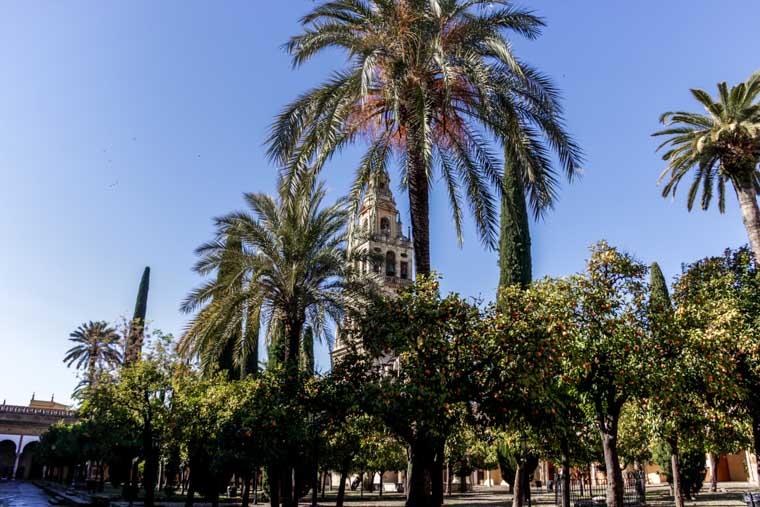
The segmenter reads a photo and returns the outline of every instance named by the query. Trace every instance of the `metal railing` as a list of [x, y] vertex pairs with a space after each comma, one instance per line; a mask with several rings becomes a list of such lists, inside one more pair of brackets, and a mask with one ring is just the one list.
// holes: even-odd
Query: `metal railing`
[[[607, 483], [606, 479], [598, 479], [594, 485], [587, 476], [580, 480], [576, 479], [571, 479], [570, 484], [570, 505], [574, 507], [593, 507], [606, 505], [606, 497]], [[624, 505], [627, 507], [639, 507], [645, 505], [645, 500], [643, 482], [643, 474], [639, 473], [629, 473], [624, 476]], [[555, 485], [555, 505], [562, 506], [562, 495], [563, 481], [558, 476]]]

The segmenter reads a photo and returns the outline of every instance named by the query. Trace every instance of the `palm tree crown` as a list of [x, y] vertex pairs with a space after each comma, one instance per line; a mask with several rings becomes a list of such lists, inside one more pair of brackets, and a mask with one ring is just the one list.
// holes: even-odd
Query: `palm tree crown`
[[119, 349], [121, 339], [119, 334], [104, 321], [94, 322], [90, 321], [79, 326], [70, 336], [69, 340], [76, 345], [68, 350], [64, 358], [64, 363], [69, 367], [76, 362], [75, 368], [79, 370], [85, 369], [86, 378], [85, 382], [91, 385], [94, 381], [97, 369], [106, 366], [114, 366], [121, 363], [121, 356]]
[[520, 166], [534, 212], [550, 206], [555, 194], [556, 179], [549, 156], [555, 150], [568, 177], [576, 173], [580, 152], [564, 131], [556, 91], [548, 79], [515, 57], [505, 34], [508, 30], [535, 39], [543, 25], [542, 19], [499, 0], [335, 0], [321, 4], [301, 20], [305, 30], [286, 45], [297, 67], [327, 48], [345, 49], [349, 57], [347, 67], [285, 108], [272, 127], [269, 139], [269, 156], [296, 177], [308, 167], [319, 169], [333, 153], [362, 136], [370, 145], [359, 166], [351, 194], [352, 206], [357, 206], [370, 178], [386, 168], [394, 156], [401, 163], [402, 185], [408, 191], [417, 273], [429, 274], [429, 189], [438, 170], [448, 195], [456, 230], [461, 241], [464, 195], [484, 244], [495, 246], [499, 220], [493, 189], [501, 193], [501, 163], [492, 150], [493, 139], [505, 144], [508, 157]]
[[[347, 210], [344, 200], [323, 208], [325, 189], [312, 178], [302, 178], [295, 188], [282, 184], [277, 198], [258, 193], [244, 194], [250, 211], [239, 211], [217, 219], [218, 238], [197, 249], [201, 257], [195, 268], [202, 276], [214, 271], [225, 274], [189, 293], [181, 308], [186, 312], [198, 312], [189, 325], [179, 349], [187, 355], [200, 355], [209, 350], [219, 351], [225, 337], [240, 330], [242, 325], [262, 321], [270, 338], [282, 336], [285, 340], [283, 361], [288, 364], [297, 366], [303, 330], [307, 324], [315, 336], [330, 339], [329, 323], [340, 323], [345, 309], [360, 302], [365, 282], [352, 269], [345, 249]], [[238, 244], [232, 251], [227, 247], [231, 241]]]
[[760, 173], [757, 168], [760, 157], [760, 72], [755, 72], [747, 81], [729, 89], [725, 82], [719, 83], [717, 100], [701, 89], [691, 89], [692, 96], [705, 108], [706, 114], [700, 114], [680, 111], [663, 113], [660, 121], [668, 127], [652, 135], [666, 137], [665, 141], [658, 146], [658, 150], [667, 148], [662, 157], [668, 164], [660, 176], [659, 181], [667, 180], [662, 192], [662, 196], [674, 195], [682, 179], [690, 172], [694, 173], [687, 197], [687, 206], [690, 211], [701, 190], [701, 209], [708, 209], [716, 188], [718, 193], [718, 206], [721, 213], [725, 211], [725, 194], [726, 182], [731, 183], [737, 194], [752, 248], [756, 257], [760, 260], [760, 217], [756, 197], [760, 187]]

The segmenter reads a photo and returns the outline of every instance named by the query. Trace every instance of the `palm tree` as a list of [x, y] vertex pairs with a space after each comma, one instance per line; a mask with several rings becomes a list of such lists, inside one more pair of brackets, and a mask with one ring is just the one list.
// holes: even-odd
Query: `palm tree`
[[121, 339], [118, 333], [104, 321], [94, 322], [90, 321], [79, 326], [74, 332], [70, 333], [70, 341], [76, 344], [68, 350], [63, 361], [69, 367], [75, 363], [78, 370], [85, 369], [86, 377], [83, 383], [93, 385], [99, 367], [114, 366], [121, 363], [121, 356], [119, 349]]
[[347, 67], [285, 108], [275, 122], [268, 138], [270, 157], [285, 169], [287, 185], [312, 168], [318, 171], [332, 154], [361, 137], [369, 141], [356, 175], [350, 198], [354, 211], [370, 179], [382, 173], [395, 157], [401, 164], [402, 185], [408, 193], [417, 273], [430, 273], [429, 230], [429, 192], [438, 171], [449, 198], [454, 224], [461, 244], [464, 197], [484, 245], [494, 247], [497, 241], [498, 211], [493, 188], [500, 196], [502, 188], [501, 164], [492, 149], [492, 140], [503, 144], [509, 159], [518, 167], [533, 207], [542, 210], [551, 201], [554, 191], [549, 153], [556, 152], [567, 176], [575, 174], [581, 153], [563, 129], [557, 93], [548, 79], [514, 56], [505, 32], [511, 31], [531, 39], [538, 36], [544, 21], [527, 11], [514, 8], [506, 0], [336, 0], [323, 3], [301, 20], [305, 32], [292, 38], [286, 47], [298, 67], [325, 49], [339, 48], [348, 54]]
[[[375, 285], [355, 274], [345, 248], [348, 208], [343, 200], [323, 208], [325, 189], [313, 176], [300, 179], [296, 188], [281, 184], [277, 199], [261, 193], [244, 194], [250, 211], [239, 211], [217, 219], [217, 239], [198, 248], [201, 258], [195, 269], [204, 276], [215, 271], [223, 275], [191, 292], [181, 307], [184, 312], [198, 312], [182, 338], [181, 350], [190, 355], [221, 347], [213, 341], [225, 342], [224, 337], [239, 332], [244, 318], [257, 332], [260, 321], [264, 324], [269, 337], [282, 335], [285, 341], [282, 360], [288, 368], [297, 368], [305, 325], [316, 338], [330, 338], [330, 323], [340, 324], [346, 309], [361, 303], [363, 294]], [[231, 243], [237, 243], [231, 251], [229, 247]]]
[[760, 259], [760, 210], [757, 203], [757, 195], [760, 190], [760, 174], [757, 169], [760, 158], [760, 103], [757, 99], [760, 94], [760, 72], [755, 72], [747, 81], [729, 89], [725, 82], [719, 83], [717, 101], [702, 89], [691, 89], [692, 96], [706, 109], [706, 114], [677, 111], [664, 113], [659, 121], [668, 127], [652, 136], [666, 136], [666, 140], [656, 149], [668, 148], [661, 158], [668, 163], [658, 182], [668, 178], [662, 192], [663, 197], [674, 195], [683, 177], [691, 171], [694, 175], [687, 197], [687, 207], [690, 212], [697, 196], [701, 189], [701, 209], [706, 210], [710, 205], [715, 187], [718, 193], [718, 206], [721, 213], [725, 212], [725, 192], [726, 182], [731, 183], [736, 193], [751, 246], [756, 259]]
[[[199, 247], [195, 252], [202, 257], [194, 269], [202, 275], [208, 274], [209, 253], [217, 258], [216, 276], [194, 292], [182, 306], [183, 312], [192, 313], [197, 307], [198, 303], [207, 304], [190, 323], [180, 343], [179, 351], [187, 357], [194, 356], [200, 359], [202, 369], [207, 373], [218, 370], [225, 371], [230, 378], [242, 378], [250, 374], [256, 374], [258, 369], [259, 323], [259, 307], [254, 299], [250, 299], [244, 291], [245, 286], [250, 283], [238, 265], [243, 253], [241, 241], [219, 229], [216, 239]], [[230, 301], [236, 303], [231, 307]]]

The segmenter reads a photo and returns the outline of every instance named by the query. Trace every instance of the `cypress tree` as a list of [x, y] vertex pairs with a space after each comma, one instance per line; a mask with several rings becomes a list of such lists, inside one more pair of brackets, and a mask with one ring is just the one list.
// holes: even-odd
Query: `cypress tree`
[[143, 344], [145, 323], [147, 308], [150, 274], [150, 267], [145, 267], [140, 283], [137, 296], [133, 318], [130, 323], [125, 353], [124, 363], [127, 365], [131, 364], [139, 360]]
[[258, 356], [260, 325], [260, 308], [249, 302], [244, 332], [243, 355], [243, 359], [241, 369], [242, 376], [257, 375], [258, 371], [259, 355]]
[[[243, 320], [241, 317], [239, 329], [235, 332], [228, 336], [217, 360], [217, 365], [220, 371], [225, 372], [229, 379], [241, 378], [241, 369], [235, 365], [236, 345], [243, 332]], [[232, 237], [227, 237], [225, 248], [222, 256], [217, 274], [217, 282], [221, 287], [225, 287], [234, 280], [228, 280], [234, 275], [235, 265], [235, 258], [242, 249], [242, 243], [239, 239]], [[242, 280], [234, 281], [237, 285], [242, 286]]]
[[500, 286], [518, 284], [524, 287], [530, 284], [532, 277], [531, 244], [524, 183], [518, 167], [505, 158], [504, 181], [505, 192], [502, 198], [500, 241], [499, 250]]
[[672, 304], [666, 280], [657, 262], [653, 262], [650, 267], [650, 303], [651, 311], [656, 312], [672, 312]]

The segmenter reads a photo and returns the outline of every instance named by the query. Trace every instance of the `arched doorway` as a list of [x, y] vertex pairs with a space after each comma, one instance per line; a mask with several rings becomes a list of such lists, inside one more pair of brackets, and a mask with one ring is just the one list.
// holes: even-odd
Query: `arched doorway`
[[11, 479], [12, 477], [16, 454], [16, 444], [10, 440], [0, 441], [0, 479]]
[[39, 442], [33, 441], [24, 446], [19, 462], [19, 467], [17, 471], [17, 478], [21, 478], [26, 480], [30, 479], [34, 480], [42, 478], [42, 466], [37, 459], [37, 452], [39, 448]]

